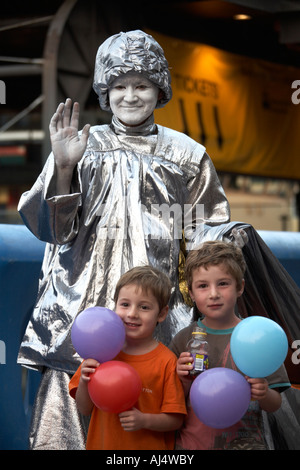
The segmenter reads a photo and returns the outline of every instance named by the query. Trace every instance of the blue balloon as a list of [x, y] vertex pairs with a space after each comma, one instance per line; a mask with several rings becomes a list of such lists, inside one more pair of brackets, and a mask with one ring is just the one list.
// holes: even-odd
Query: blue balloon
[[231, 336], [230, 347], [233, 359], [237, 367], [247, 376], [257, 378], [262, 378], [272, 374], [282, 365], [286, 357], [288, 349], [288, 342], [286, 334], [280, 326], [273, 320], [259, 316], [252, 316], [243, 320], [235, 327]]

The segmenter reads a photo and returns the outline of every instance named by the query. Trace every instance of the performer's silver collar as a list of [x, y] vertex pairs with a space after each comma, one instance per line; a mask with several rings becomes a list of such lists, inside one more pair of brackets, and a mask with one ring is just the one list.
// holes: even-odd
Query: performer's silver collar
[[119, 121], [119, 120], [114, 114], [112, 119], [111, 126], [114, 132], [119, 135], [146, 135], [152, 135], [157, 133], [157, 127], [154, 121], [154, 117], [152, 113], [151, 115], [146, 121], [141, 124], [137, 126], [127, 126]]

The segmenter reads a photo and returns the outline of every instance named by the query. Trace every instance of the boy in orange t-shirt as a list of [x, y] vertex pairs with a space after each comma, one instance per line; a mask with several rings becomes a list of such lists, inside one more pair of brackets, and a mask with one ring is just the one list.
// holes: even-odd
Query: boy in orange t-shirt
[[119, 414], [105, 412], [96, 407], [91, 400], [88, 391], [89, 375], [93, 373], [100, 364], [94, 359], [85, 359], [69, 383], [70, 394], [75, 398], [79, 411], [85, 415], [91, 415], [86, 447], [87, 450], [174, 450], [175, 432], [182, 424], [186, 411], [184, 394], [181, 382], [176, 374], [176, 356], [165, 346], [161, 343], [156, 341], [153, 336], [156, 325], [164, 320], [168, 313], [168, 302], [170, 297], [171, 287], [169, 279], [165, 274], [150, 266], [140, 266], [132, 269], [122, 276], [117, 285], [115, 295], [115, 311], [124, 322], [126, 334], [125, 342], [121, 352], [114, 359], [124, 361], [136, 369], [142, 381], [142, 391], [135, 407]]

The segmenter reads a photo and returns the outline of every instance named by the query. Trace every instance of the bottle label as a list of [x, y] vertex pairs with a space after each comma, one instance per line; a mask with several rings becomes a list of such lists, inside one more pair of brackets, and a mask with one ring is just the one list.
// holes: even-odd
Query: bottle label
[[193, 360], [193, 364], [194, 366], [192, 370], [190, 372], [191, 375], [196, 375], [208, 369], [208, 355], [195, 353], [192, 353]]

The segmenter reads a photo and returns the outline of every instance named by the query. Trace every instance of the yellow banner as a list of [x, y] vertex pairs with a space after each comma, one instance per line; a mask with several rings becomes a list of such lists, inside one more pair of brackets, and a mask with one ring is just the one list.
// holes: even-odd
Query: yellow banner
[[292, 179], [300, 179], [300, 105], [295, 104], [299, 100], [292, 100], [292, 94], [297, 92], [291, 87], [295, 80], [300, 79], [300, 69], [271, 63], [225, 52], [209, 46], [169, 37], [149, 30], [149, 32], [162, 46], [169, 64], [172, 78], [173, 98], [164, 108], [155, 111], [156, 122], [185, 133], [205, 146], [218, 171]]

